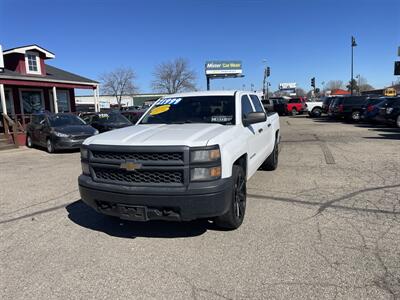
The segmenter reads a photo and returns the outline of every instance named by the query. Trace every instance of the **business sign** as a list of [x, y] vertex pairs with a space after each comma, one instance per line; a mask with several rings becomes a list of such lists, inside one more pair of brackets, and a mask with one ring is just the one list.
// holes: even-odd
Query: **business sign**
[[279, 90], [292, 90], [296, 89], [296, 85], [298, 84], [294, 83], [280, 83], [279, 86]]
[[239, 76], [242, 74], [242, 65], [241, 61], [207, 61], [205, 65], [205, 71], [206, 75], [215, 76], [230, 76], [234, 77]]

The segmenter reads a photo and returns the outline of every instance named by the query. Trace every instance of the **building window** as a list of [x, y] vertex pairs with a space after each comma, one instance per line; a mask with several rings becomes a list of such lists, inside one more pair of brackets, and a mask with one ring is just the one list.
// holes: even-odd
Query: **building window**
[[27, 73], [36, 74], [41, 74], [39, 57], [40, 56], [36, 53], [32, 52], [27, 52], [25, 57], [26, 69]]
[[39, 113], [44, 111], [44, 107], [43, 94], [41, 91], [21, 91], [21, 96], [23, 111], [24, 114], [30, 114]]

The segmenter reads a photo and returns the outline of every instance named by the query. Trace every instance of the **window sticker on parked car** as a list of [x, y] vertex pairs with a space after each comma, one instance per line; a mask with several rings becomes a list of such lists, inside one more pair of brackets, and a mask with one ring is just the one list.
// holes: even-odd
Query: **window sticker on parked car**
[[154, 108], [150, 111], [150, 115], [152, 115], [152, 116], [160, 114], [165, 112], [169, 110], [170, 109], [170, 105], [161, 105], [163, 106], [158, 106]]
[[98, 114], [99, 118], [109, 118], [109, 115], [104, 113], [100, 114]]
[[211, 118], [211, 122], [228, 122], [232, 121], [233, 117], [234, 116], [212, 116]]
[[168, 104], [175, 105], [179, 103], [182, 99], [183, 98], [163, 98], [165, 99], [161, 99], [157, 101], [156, 105], [161, 105]]

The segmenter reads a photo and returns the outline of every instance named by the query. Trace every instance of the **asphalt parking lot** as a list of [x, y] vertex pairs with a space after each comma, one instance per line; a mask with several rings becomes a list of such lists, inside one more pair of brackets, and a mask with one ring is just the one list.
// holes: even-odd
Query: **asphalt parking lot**
[[279, 167], [275, 172], [259, 171], [248, 183], [248, 201], [245, 221], [237, 231], [220, 231], [205, 221], [185, 223], [134, 223], [110, 219], [94, 212], [80, 201], [76, 179], [81, 172], [78, 152], [50, 154], [34, 148], [0, 153], [0, 199], [1, 261], [0, 286], [2, 299], [246, 299], [395, 299], [400, 297], [400, 131], [392, 128], [344, 124], [323, 119], [315, 120], [302, 116], [281, 118], [282, 139]]

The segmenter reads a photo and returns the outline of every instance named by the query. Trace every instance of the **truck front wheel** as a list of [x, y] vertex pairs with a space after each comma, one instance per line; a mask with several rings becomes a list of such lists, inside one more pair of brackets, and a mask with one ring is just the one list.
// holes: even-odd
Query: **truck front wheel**
[[234, 164], [232, 174], [233, 183], [232, 190], [232, 197], [231, 202], [229, 206], [229, 210], [223, 215], [216, 218], [214, 223], [219, 227], [229, 230], [237, 229], [242, 223], [244, 218], [246, 207], [246, 178], [245, 173], [242, 167]]

